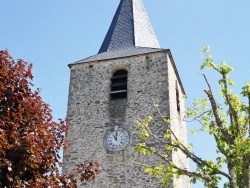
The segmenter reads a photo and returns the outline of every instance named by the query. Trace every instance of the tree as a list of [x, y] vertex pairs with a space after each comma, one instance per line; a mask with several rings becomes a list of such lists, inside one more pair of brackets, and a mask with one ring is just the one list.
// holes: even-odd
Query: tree
[[39, 90], [32, 91], [32, 64], [29, 64], [22, 60], [15, 62], [6, 50], [0, 52], [0, 187], [10, 188], [15, 187], [76, 187], [77, 177], [82, 181], [94, 179], [98, 171], [99, 163], [88, 161], [78, 165], [70, 174], [59, 175], [59, 166], [62, 166], [58, 153], [61, 148], [64, 147], [65, 137], [67, 134], [68, 126], [65, 121], [61, 120], [57, 123], [52, 120], [52, 113], [47, 104], [43, 102], [39, 94]]
[[[235, 83], [229, 78], [230, 72], [234, 69], [225, 62], [219, 64], [214, 62], [213, 58], [209, 53], [209, 47], [205, 47], [203, 52], [204, 61], [200, 69], [208, 68], [215, 71], [222, 77], [218, 82], [220, 89], [220, 94], [223, 99], [223, 103], [219, 104], [208, 80], [206, 76], [203, 74], [208, 89], [204, 91], [206, 96], [199, 100], [195, 100], [192, 105], [186, 111], [186, 121], [195, 121], [201, 123], [201, 130], [213, 136], [216, 143], [216, 151], [218, 155], [215, 161], [203, 159], [195, 154], [192, 150], [192, 145], [185, 145], [175, 134], [169, 125], [172, 120], [164, 117], [159, 113], [163, 123], [168, 125], [167, 131], [160, 137], [153, 133], [150, 129], [150, 122], [154, 119], [150, 116], [144, 121], [137, 121], [137, 124], [141, 129], [143, 140], [137, 147], [137, 152], [149, 155], [155, 155], [159, 157], [169, 165], [164, 165], [160, 164], [155, 166], [149, 166], [144, 163], [144, 171], [153, 176], [160, 178], [161, 182], [166, 182], [174, 176], [178, 178], [183, 175], [189, 176], [192, 183], [196, 183], [197, 180], [203, 181], [205, 187], [212, 188], [218, 187], [221, 177], [227, 178], [228, 182], [224, 184], [224, 188], [250, 188], [250, 83], [246, 83], [241, 92], [242, 99], [230, 89]], [[177, 150], [183, 153], [196, 164], [196, 169], [192, 171], [178, 167], [178, 164], [175, 164], [168, 160], [167, 155], [172, 152], [176, 152]], [[151, 138], [155, 139], [165, 146], [166, 151], [158, 151], [150, 146], [147, 141]], [[194, 129], [191, 133], [195, 134], [197, 133]], [[158, 110], [157, 106], [155, 105], [156, 110]], [[171, 142], [168, 141], [171, 137]]]

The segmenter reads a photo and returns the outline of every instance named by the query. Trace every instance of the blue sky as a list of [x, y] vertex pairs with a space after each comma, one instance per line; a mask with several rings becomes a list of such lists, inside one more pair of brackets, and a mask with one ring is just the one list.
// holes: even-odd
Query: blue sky
[[[42, 88], [41, 94], [45, 102], [50, 104], [55, 118], [64, 118], [66, 114], [67, 99], [69, 79], [69, 71], [68, 64], [97, 53], [105, 36], [119, 2], [119, 0], [95, 0], [87, 1], [73, 0], [69, 1], [63, 0], [56, 0], [30, 1], [24, 0], [20, 1], [8, 0], [9, 1], [0, 0], [1, 9], [0, 14], [1, 19], [0, 30], [0, 50], [4, 49], [8, 49], [11, 55], [16, 59], [20, 58], [33, 63], [34, 82], [36, 87]], [[235, 1], [231, 0], [191, 0], [187, 1], [165, 0], [144, 0], [144, 4], [146, 8], [157, 37], [162, 48], [167, 48], [171, 50], [173, 56], [181, 78], [188, 97], [188, 102], [203, 95], [203, 91], [206, 87], [205, 83], [202, 78], [199, 68], [202, 62], [200, 55], [203, 46], [210, 45], [215, 59], [219, 62], [224, 60], [233, 66], [235, 70], [232, 76], [236, 83], [236, 91], [239, 92], [243, 84], [250, 81], [250, 64], [249, 60], [250, 42], [250, 1], [246, 0]], [[190, 137], [190, 142], [194, 142], [197, 147], [195, 151], [199, 152], [202, 156], [209, 157], [214, 155], [210, 151], [214, 143], [206, 136], [200, 136]], [[214, 74], [208, 73], [208, 79], [212, 82], [218, 77]], [[218, 90], [217, 85], [213, 84], [214, 91]], [[201, 184], [193, 187], [201, 187]]]

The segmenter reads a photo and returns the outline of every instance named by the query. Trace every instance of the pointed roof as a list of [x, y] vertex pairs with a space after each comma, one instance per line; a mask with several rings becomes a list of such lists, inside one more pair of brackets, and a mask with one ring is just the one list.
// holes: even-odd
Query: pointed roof
[[134, 47], [143, 47], [156, 48], [160, 48], [159, 44], [152, 27], [150, 22], [143, 4], [141, 0], [121, 0], [106, 36], [98, 53], [99, 54], [105, 52], [114, 51]]

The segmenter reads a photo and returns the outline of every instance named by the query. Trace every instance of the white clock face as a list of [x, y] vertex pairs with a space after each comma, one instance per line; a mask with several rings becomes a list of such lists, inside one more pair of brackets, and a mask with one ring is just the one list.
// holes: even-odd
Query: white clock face
[[129, 141], [129, 134], [127, 130], [121, 127], [114, 129], [107, 132], [104, 138], [104, 143], [106, 148], [111, 151], [118, 151], [123, 149], [128, 145]]

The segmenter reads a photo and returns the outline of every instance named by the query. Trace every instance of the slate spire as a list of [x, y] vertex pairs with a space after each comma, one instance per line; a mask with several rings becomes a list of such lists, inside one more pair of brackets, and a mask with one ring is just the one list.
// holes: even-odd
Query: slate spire
[[160, 48], [159, 44], [152, 27], [150, 22], [143, 4], [141, 0], [121, 0], [105, 38], [100, 49], [98, 53], [100, 53], [119, 50], [127, 48], [136, 47]]

